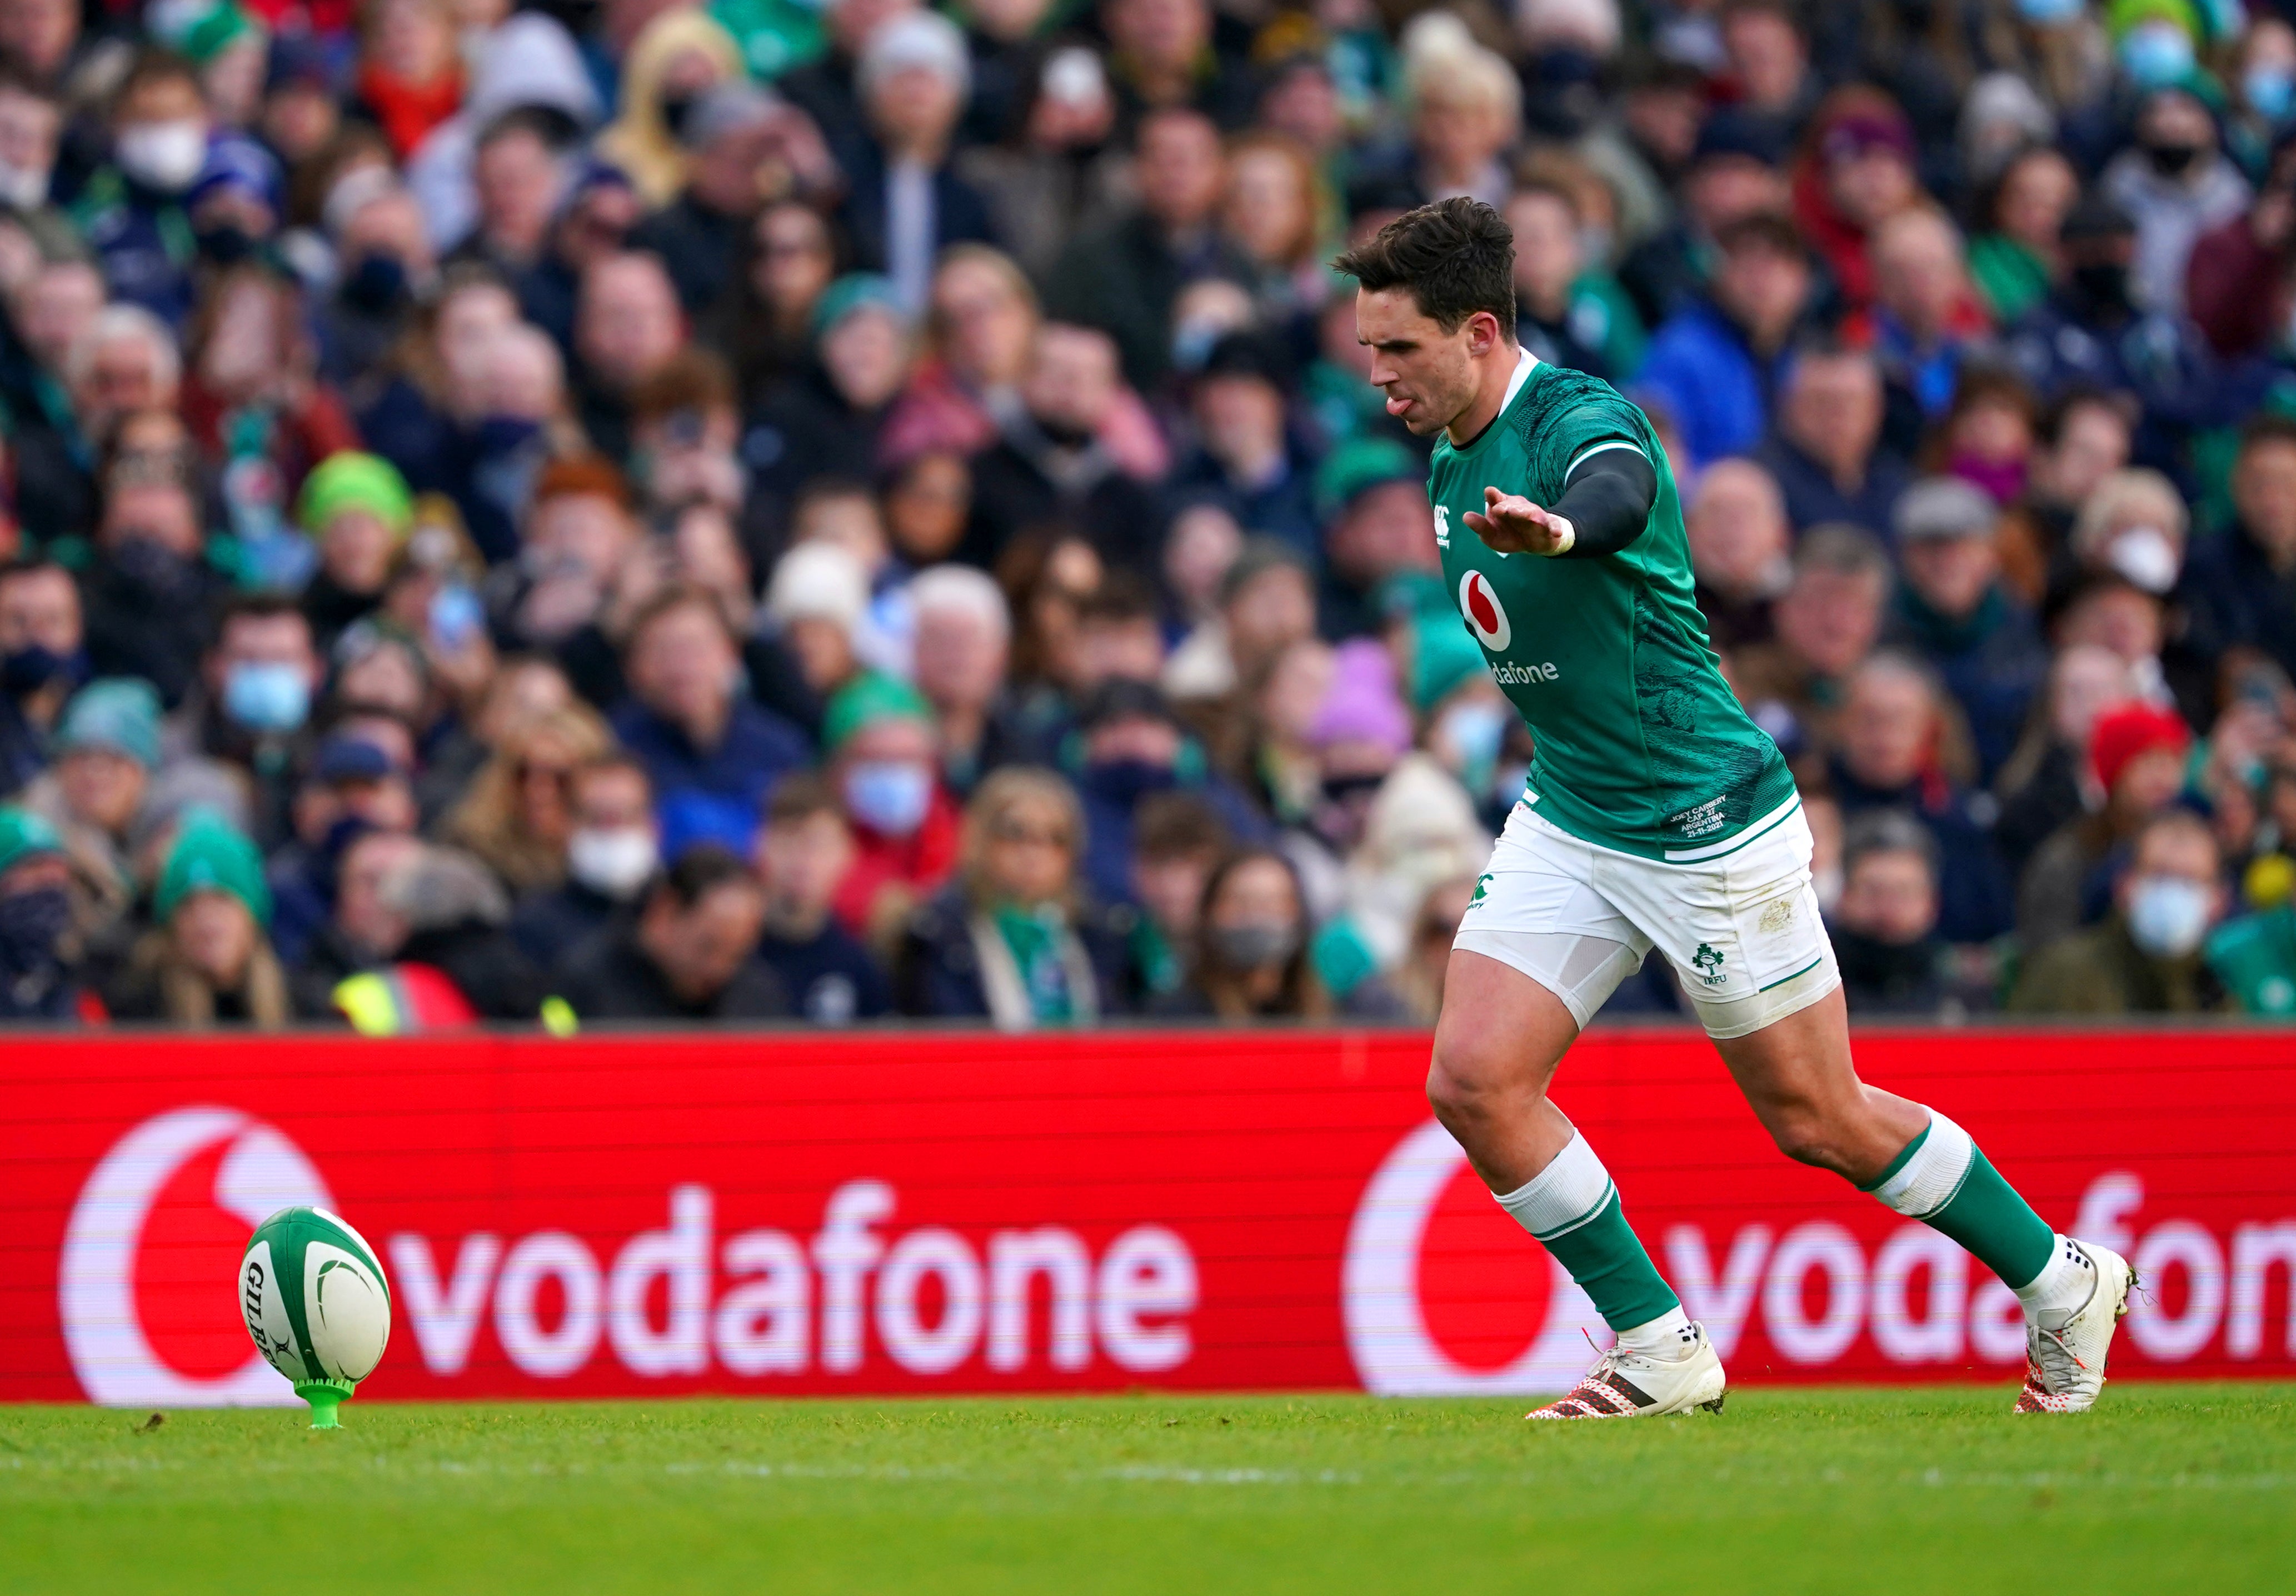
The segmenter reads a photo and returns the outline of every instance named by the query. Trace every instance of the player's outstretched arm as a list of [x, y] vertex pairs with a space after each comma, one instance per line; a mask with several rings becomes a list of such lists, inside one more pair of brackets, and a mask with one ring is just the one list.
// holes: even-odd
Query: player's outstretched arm
[[1563, 495], [1551, 507], [1543, 507], [1521, 495], [1506, 494], [1494, 487], [1485, 488], [1485, 511], [1465, 515], [1464, 523], [1489, 547], [1501, 553], [1528, 552], [1547, 557], [1590, 558], [1620, 552], [1642, 535], [1657, 496], [1656, 472], [1637, 448], [1608, 448], [1586, 457], [1570, 475]]

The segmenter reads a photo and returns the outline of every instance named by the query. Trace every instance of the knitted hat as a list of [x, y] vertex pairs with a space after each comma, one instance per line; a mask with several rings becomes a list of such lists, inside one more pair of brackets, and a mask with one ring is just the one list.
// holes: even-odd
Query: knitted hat
[[25, 859], [37, 855], [64, 853], [64, 843], [53, 824], [34, 811], [16, 806], [0, 806], [0, 873], [4, 873]]
[[2096, 720], [2092, 732], [2089, 753], [2092, 767], [2101, 787], [2110, 794], [2129, 764], [2145, 753], [2162, 748], [2181, 755], [2190, 745], [2191, 733], [2177, 713], [2144, 703], [2131, 703], [2106, 712]]
[[1409, 448], [1389, 438], [1366, 437], [1348, 441], [1333, 450], [1316, 472], [1314, 486], [1318, 513], [1328, 520], [1348, 509], [1358, 496], [1378, 486], [1395, 481], [1423, 482], [1427, 470]]
[[859, 560], [845, 547], [820, 540], [799, 543], [782, 556], [772, 575], [764, 605], [767, 618], [778, 626], [800, 619], [829, 619], [849, 634], [861, 621], [869, 606], [869, 578]]
[[397, 535], [403, 536], [412, 525], [413, 507], [411, 492], [398, 470], [381, 456], [347, 449], [330, 455], [307, 476], [298, 508], [298, 521], [311, 536], [321, 536], [336, 517], [355, 510], [376, 514]]
[[872, 34], [857, 63], [857, 85], [865, 97], [887, 79], [905, 70], [922, 69], [935, 72], [955, 88], [960, 98], [969, 95], [971, 87], [971, 57], [963, 32], [947, 19], [928, 10], [909, 12], [881, 26]]
[[1467, 679], [1480, 675], [1485, 667], [1484, 655], [1475, 639], [1450, 615], [1422, 610], [1412, 618], [1413, 650], [1408, 685], [1413, 706], [1423, 714], [1428, 712]]
[[825, 708], [823, 724], [823, 745], [832, 754], [860, 732], [872, 725], [890, 720], [910, 720], [931, 725], [934, 716], [930, 704], [911, 684], [895, 676], [879, 672], [865, 672], [832, 693]]
[[1380, 746], [1398, 756], [1412, 745], [1411, 718], [1397, 695], [1394, 665], [1385, 647], [1376, 641], [1359, 638], [1341, 644], [1336, 651], [1332, 681], [1308, 730], [1309, 742], [1319, 749], [1341, 741], [1365, 742]]
[[114, 677], [92, 681], [72, 698], [59, 718], [53, 745], [59, 753], [93, 748], [111, 750], [131, 757], [148, 770], [155, 769], [160, 762], [160, 703], [152, 684], [140, 678]]
[[252, 841], [207, 811], [190, 813], [169, 851], [154, 891], [154, 915], [161, 923], [170, 923], [178, 907], [189, 895], [204, 891], [221, 891], [240, 899], [260, 925], [268, 927], [273, 900], [265, 879], [262, 857]]
[[822, 293], [813, 313], [811, 329], [816, 339], [823, 336], [849, 315], [872, 307], [882, 308], [906, 325], [909, 319], [901, 307], [894, 285], [889, 278], [873, 274], [851, 273], [839, 278]]

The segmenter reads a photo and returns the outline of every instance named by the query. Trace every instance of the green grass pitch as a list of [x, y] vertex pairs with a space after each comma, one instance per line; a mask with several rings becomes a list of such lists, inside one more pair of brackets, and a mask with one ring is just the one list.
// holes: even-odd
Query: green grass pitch
[[178, 1412], [140, 1431], [145, 1414], [80, 1408], [0, 1408], [0, 1592], [2140, 1592], [2181, 1596], [2296, 1591], [2296, 1385], [2114, 1385], [2099, 1411], [2079, 1420], [2011, 1419], [2009, 1384], [1982, 1388], [1738, 1391], [1722, 1417], [1530, 1428], [1520, 1401], [1384, 1401], [1354, 1396], [408, 1405], [349, 1403], [341, 1433], [313, 1435], [292, 1411]]

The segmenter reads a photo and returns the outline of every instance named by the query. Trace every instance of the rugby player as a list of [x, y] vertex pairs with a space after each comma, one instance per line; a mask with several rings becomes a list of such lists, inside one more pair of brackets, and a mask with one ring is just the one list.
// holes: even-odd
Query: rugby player
[[[1747, 1101], [1785, 1155], [1838, 1174], [1882, 1203], [1953, 1238], [2012, 1288], [2024, 1309], [2029, 1361], [2016, 1412], [2076, 1412], [2094, 1404], [2133, 1282], [2129, 1264], [2111, 1250], [2053, 1232], [1955, 1122], [1931, 1109], [1861, 1083], [1854, 1068], [1839, 973], [1811, 885], [1811, 836], [1787, 765], [1728, 689], [1695, 604], [1680, 500], [1668, 461], [1646, 416], [1601, 380], [1539, 361], [1516, 343], [1511, 230], [1489, 205], [1457, 197], [1410, 211], [1335, 263], [1357, 282], [1357, 329], [1390, 413], [1417, 436], [1435, 438], [1429, 488], [1446, 585], [1500, 685], [1535, 734], [1536, 759], [1454, 942], [1428, 1081], [1431, 1105], [1498, 1201], [1583, 1287], [1617, 1337], [1578, 1387], [1530, 1418], [1624, 1418], [1722, 1408], [1726, 1379], [1718, 1354], [1636, 1238], [1600, 1157], [1546, 1094], [1565, 1051], [1609, 995], [1654, 946], [1669, 962]], [[1665, 1113], [1662, 1085], [1652, 1084], [1649, 1109]]]

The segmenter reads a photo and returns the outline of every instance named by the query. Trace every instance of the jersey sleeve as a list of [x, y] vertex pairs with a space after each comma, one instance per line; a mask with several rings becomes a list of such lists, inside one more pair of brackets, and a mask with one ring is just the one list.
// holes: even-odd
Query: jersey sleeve
[[1548, 404], [1536, 407], [1524, 419], [1524, 439], [1538, 502], [1550, 503], [1564, 491], [1570, 472], [1589, 456], [1606, 448], [1630, 447], [1652, 461], [1657, 446], [1646, 419], [1637, 408], [1605, 383], [1579, 372], [1557, 373], [1570, 380], [1551, 385], [1557, 390]]

